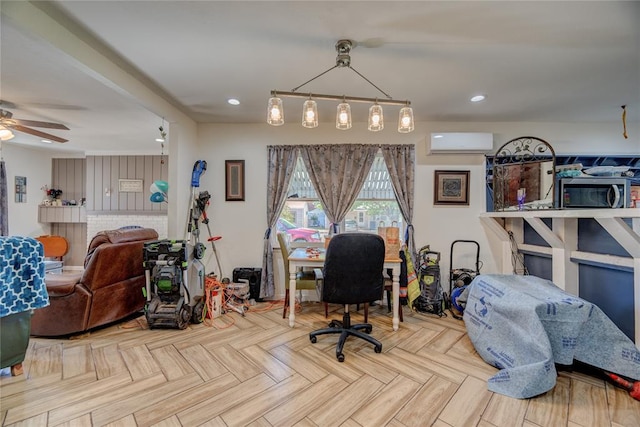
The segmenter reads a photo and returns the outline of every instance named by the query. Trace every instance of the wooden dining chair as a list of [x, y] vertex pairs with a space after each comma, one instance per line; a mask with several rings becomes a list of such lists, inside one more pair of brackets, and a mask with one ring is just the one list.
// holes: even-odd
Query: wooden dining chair
[[[290, 279], [289, 262], [289, 255], [291, 251], [289, 241], [289, 237], [286, 233], [278, 232], [277, 237], [281, 251], [283, 262], [285, 296], [283, 312], [283, 319], [286, 318], [287, 310], [292, 302], [289, 299], [289, 283]], [[305, 270], [296, 272], [296, 290], [316, 290], [316, 276], [314, 271], [306, 271]]]

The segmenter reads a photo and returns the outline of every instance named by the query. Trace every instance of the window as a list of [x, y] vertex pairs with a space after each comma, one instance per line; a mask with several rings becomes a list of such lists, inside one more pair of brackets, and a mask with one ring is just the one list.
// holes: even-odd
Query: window
[[[341, 231], [377, 233], [377, 227], [382, 222], [388, 227], [395, 221], [402, 230], [404, 222], [394, 194], [388, 171], [381, 152], [378, 152], [367, 178], [356, 201], [340, 226]], [[322, 241], [329, 232], [330, 223], [326, 216], [308, 175], [303, 160], [299, 157], [291, 180], [288, 199], [281, 213], [278, 223], [282, 221], [291, 224], [299, 230], [305, 230], [306, 235], [298, 234], [298, 241]]]

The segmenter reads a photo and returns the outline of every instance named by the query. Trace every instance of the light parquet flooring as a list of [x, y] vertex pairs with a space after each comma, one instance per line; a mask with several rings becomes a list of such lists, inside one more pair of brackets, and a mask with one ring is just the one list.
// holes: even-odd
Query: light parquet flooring
[[[31, 338], [22, 377], [0, 376], [0, 421], [2, 426], [106, 426], [117, 427], [140, 426], [300, 426], [391, 427], [414, 426], [526, 426], [611, 426], [640, 426], [640, 404], [626, 392], [594, 376], [573, 372], [560, 372], [555, 388], [536, 398], [520, 400], [487, 391], [486, 380], [498, 371], [478, 357], [461, 321], [412, 313], [406, 307], [400, 329], [394, 333], [386, 306], [371, 307], [369, 318], [374, 327], [372, 335], [383, 343], [383, 352], [377, 355], [370, 344], [350, 337], [345, 347], [345, 362], [339, 363], [335, 356], [336, 335], [322, 336], [312, 345], [307, 333], [327, 325], [322, 303], [302, 303], [294, 329], [281, 317], [282, 305], [258, 304], [243, 317], [233, 311], [215, 320], [213, 325], [191, 325], [185, 330], [148, 330], [143, 316], [70, 339]], [[341, 318], [340, 307], [336, 306], [329, 317]], [[362, 321], [362, 312], [351, 315], [354, 322]]]

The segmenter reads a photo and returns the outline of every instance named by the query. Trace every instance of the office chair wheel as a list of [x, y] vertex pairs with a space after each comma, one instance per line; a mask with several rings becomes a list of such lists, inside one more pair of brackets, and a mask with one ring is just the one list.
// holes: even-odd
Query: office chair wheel
[[375, 353], [381, 353], [382, 351], [382, 346], [380, 345], [376, 345], [374, 348]]
[[337, 320], [333, 320], [329, 323], [328, 327], [331, 328], [342, 328], [342, 322], [341, 322]]
[[310, 339], [311, 343], [316, 343], [317, 341], [317, 337], [315, 336], [310, 336]]
[[365, 328], [364, 327], [363, 331], [368, 334], [370, 334], [372, 331], [372, 327], [370, 326]]
[[344, 354], [340, 353], [339, 352], [336, 356], [338, 361], [340, 362], [344, 362], [345, 358]]

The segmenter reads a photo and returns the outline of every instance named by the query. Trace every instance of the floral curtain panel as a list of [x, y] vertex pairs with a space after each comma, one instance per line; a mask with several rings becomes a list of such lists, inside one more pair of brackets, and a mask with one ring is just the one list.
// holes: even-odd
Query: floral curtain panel
[[1, 156], [1, 150], [0, 152], [0, 236], [8, 236], [9, 232], [8, 225], [8, 200], [7, 179], [5, 163]]
[[379, 147], [375, 145], [357, 144], [337, 144], [333, 145], [319, 145], [301, 146], [300, 151], [308, 173], [329, 220], [333, 223], [333, 233], [337, 232], [336, 225], [343, 220], [357, 197], [371, 167]]
[[381, 145], [381, 149], [398, 204], [401, 212], [407, 223], [405, 241], [409, 252], [413, 258], [416, 252], [414, 238], [414, 232], [412, 223], [414, 199], [415, 153], [415, 145]]
[[286, 201], [290, 180], [295, 166], [299, 150], [297, 146], [268, 146], [268, 166], [267, 189], [267, 217], [268, 227], [265, 233], [264, 240], [263, 258], [261, 278], [260, 295], [261, 298], [269, 298], [274, 296], [275, 292], [273, 257], [273, 250], [270, 237], [271, 232]]
[[270, 236], [287, 198], [290, 183], [298, 155], [302, 157], [307, 172], [327, 216], [334, 226], [332, 232], [337, 233], [336, 225], [344, 219], [357, 197], [370, 170], [378, 150], [382, 151], [399, 208], [407, 223], [405, 239], [411, 256], [415, 256], [414, 230], [412, 224], [414, 199], [415, 145], [336, 144], [328, 145], [284, 146], [268, 146], [267, 211], [268, 228], [265, 233], [264, 242], [260, 298], [269, 298], [275, 295], [273, 252]]

